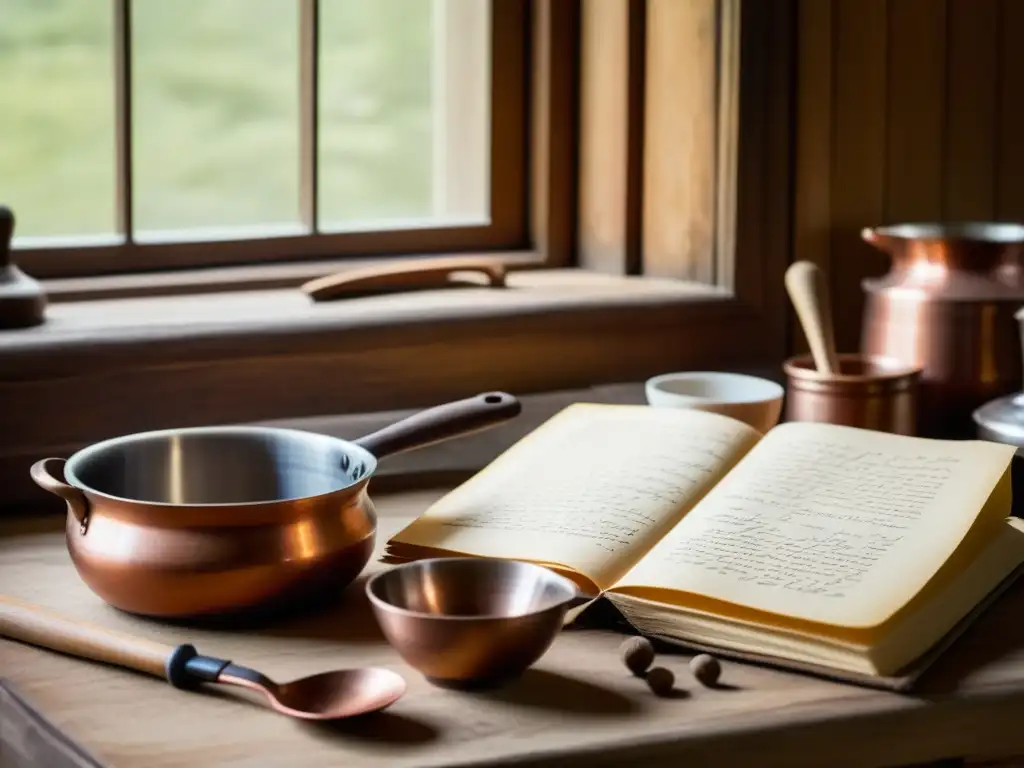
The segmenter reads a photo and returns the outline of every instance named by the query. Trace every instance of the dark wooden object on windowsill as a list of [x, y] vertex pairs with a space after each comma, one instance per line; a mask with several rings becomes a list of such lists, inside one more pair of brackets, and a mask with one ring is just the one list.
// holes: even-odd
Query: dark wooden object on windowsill
[[486, 256], [451, 256], [399, 261], [388, 265], [341, 271], [308, 281], [300, 287], [314, 302], [320, 302], [380, 293], [447, 288], [462, 286], [478, 287], [483, 286], [502, 288], [506, 286], [506, 266]]
[[41, 285], [23, 272], [12, 262], [11, 245], [15, 224], [14, 214], [7, 206], [0, 206], [0, 330], [33, 326], [43, 322], [46, 303], [46, 297]]

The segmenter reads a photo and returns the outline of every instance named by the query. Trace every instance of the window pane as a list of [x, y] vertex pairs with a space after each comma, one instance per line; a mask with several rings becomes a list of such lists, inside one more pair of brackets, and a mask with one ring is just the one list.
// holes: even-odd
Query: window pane
[[112, 13], [110, 3], [91, 0], [0, 0], [0, 202], [11, 206], [17, 219], [17, 236], [41, 236], [112, 233], [114, 226], [114, 109], [112, 79]]
[[319, 179], [321, 226], [325, 230], [382, 226], [483, 222], [488, 218], [489, 155], [490, 3], [482, 0], [321, 0]]
[[[133, 129], [135, 229], [157, 230], [296, 223], [298, 219], [298, 2], [289, 0], [133, 0]], [[74, 0], [87, 5], [95, 0]]]

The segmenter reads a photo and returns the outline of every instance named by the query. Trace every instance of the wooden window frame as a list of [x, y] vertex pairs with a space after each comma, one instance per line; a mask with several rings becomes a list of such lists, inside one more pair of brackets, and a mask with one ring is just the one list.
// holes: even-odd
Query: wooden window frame
[[132, 139], [132, 0], [111, 0], [113, 13], [113, 64], [116, 149], [116, 233], [111, 236], [32, 238], [15, 249], [18, 265], [39, 279], [57, 279], [242, 265], [295, 262], [355, 256], [524, 249], [527, 245], [526, 149], [527, 145], [526, 66], [529, 0], [490, 0], [489, 164], [488, 172], [489, 222], [459, 224], [425, 221], [423, 226], [396, 222], [394, 228], [322, 232], [318, 219], [318, 158], [319, 0], [300, 0], [299, 13], [299, 196], [300, 222], [249, 236], [244, 229], [213, 238], [202, 232], [138, 233], [134, 225]]
[[[492, 254], [518, 268], [509, 275], [510, 290], [480, 289], [393, 295], [313, 306], [295, 298], [297, 281], [355, 262], [322, 261], [45, 281], [50, 294], [82, 300], [51, 305], [52, 323], [0, 338], [0, 503], [43, 499], [27, 478], [27, 465], [42, 455], [61, 455], [108, 435], [167, 426], [313, 417], [421, 407], [495, 388], [521, 395], [643, 379], [656, 373], [678, 369], [777, 370], [789, 347], [783, 274], [790, 258], [796, 0], [714, 0], [715, 58], [652, 53], [647, 43], [652, 11], [661, 0], [627, 0], [625, 24], [614, 0], [530, 0], [530, 62], [528, 248]], [[709, 192], [715, 218], [691, 211], [671, 180], [647, 173], [651, 163], [671, 164], [688, 180], [687, 155], [671, 142], [673, 134], [695, 147], [695, 135], [715, 142], [700, 149], [714, 158]], [[707, 101], [708, 89], [677, 82], [700, 62], [691, 77], [706, 76], [710, 66], [718, 83], [712, 131], [684, 121], [686, 102], [661, 110], [647, 102], [653, 92]], [[621, 68], [604, 89], [587, 88], [588, 66], [607, 55]], [[673, 240], [671, 222], [699, 235]], [[659, 15], [657, 23], [685, 24], [683, 17]], [[145, 293], [203, 293], [208, 295], [138, 297]]]

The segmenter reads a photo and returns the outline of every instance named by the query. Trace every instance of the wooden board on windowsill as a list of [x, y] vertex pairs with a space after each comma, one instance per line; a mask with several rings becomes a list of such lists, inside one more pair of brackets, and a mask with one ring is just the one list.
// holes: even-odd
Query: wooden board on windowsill
[[[435, 688], [402, 663], [377, 630], [358, 582], [326, 612], [244, 632], [197, 630], [148, 621], [117, 612], [102, 604], [78, 579], [66, 555], [60, 519], [0, 522], [0, 575], [6, 593], [70, 615], [166, 643], [194, 642], [201, 651], [250, 664], [280, 680], [337, 667], [372, 664], [394, 668], [409, 681], [409, 693], [385, 713], [329, 728], [307, 727], [235, 697], [181, 692], [156, 679], [0, 640], [0, 673], [43, 715], [103, 763], [113, 766], [228, 765], [304, 766], [309, 765], [613, 765], [818, 766], [894, 766], [967, 755], [1003, 755], [1024, 753], [1024, 735], [1015, 723], [1024, 701], [1024, 637], [1018, 617], [1024, 606], [1024, 586], [999, 601], [930, 672], [919, 695], [897, 695], [736, 663], [724, 663], [723, 690], [703, 689], [687, 674], [685, 654], [662, 654], [657, 662], [675, 671], [680, 694], [672, 698], [656, 698], [622, 667], [617, 651], [622, 635], [607, 628], [566, 629], [532, 671], [516, 683], [490, 692], [462, 693]], [[381, 526], [379, 545], [445, 491], [375, 495]]]
[[227, 349], [238, 354], [248, 345], [258, 345], [263, 354], [295, 354], [335, 342], [338, 334], [363, 333], [368, 341], [376, 331], [400, 326], [411, 332], [438, 324], [593, 309], [639, 308], [693, 302], [725, 302], [729, 293], [705, 284], [653, 278], [611, 276], [579, 270], [547, 270], [510, 274], [507, 288], [457, 288], [314, 303], [298, 289], [224, 292], [211, 294], [112, 299], [62, 303], [48, 307], [45, 324], [18, 332], [0, 332], [0, 381], [83, 372], [78, 363], [93, 364], [130, 350], [132, 366], [149, 359], [163, 363], [181, 363], [224, 355]]
[[[356, 257], [310, 261], [288, 261], [277, 263], [239, 265], [178, 270], [46, 279], [42, 281], [50, 301], [55, 303], [155, 296], [189, 295], [235, 291], [292, 289], [309, 280], [340, 272], [390, 266], [397, 262], [417, 261], [436, 258], [436, 254], [410, 254], [402, 256]], [[479, 254], [457, 254], [500, 263], [511, 269], [533, 269], [545, 266], [543, 257], [532, 251], [498, 251]]]

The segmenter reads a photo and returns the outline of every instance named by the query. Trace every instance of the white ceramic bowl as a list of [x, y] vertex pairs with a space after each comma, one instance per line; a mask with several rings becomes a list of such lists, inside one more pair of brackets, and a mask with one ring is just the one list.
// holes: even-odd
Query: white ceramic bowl
[[652, 407], [694, 409], [722, 414], [744, 422], [763, 433], [777, 424], [781, 414], [784, 390], [780, 384], [766, 379], [737, 373], [696, 371], [688, 372], [668, 373], [653, 377], [646, 382], [645, 389], [647, 401]]

